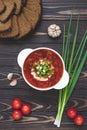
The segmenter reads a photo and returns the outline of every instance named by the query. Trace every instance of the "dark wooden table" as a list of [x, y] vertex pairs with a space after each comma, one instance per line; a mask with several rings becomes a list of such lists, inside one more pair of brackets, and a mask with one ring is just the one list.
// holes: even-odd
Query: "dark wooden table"
[[[48, 37], [47, 33], [47, 29], [49, 25], [54, 23], [59, 25], [61, 27], [62, 33], [64, 24], [65, 24], [67, 28], [69, 22], [70, 14], [73, 13], [73, 20], [71, 38], [71, 43], [72, 45], [72, 41], [75, 30], [76, 21], [79, 14], [80, 14], [79, 33], [77, 43], [78, 45], [84, 33], [87, 28], [87, 0], [42, 0], [42, 14], [40, 22], [36, 28], [32, 35], [28, 35], [28, 36], [18, 41], [10, 40], [1, 40], [0, 43], [0, 130], [53, 130], [58, 130], [56, 129], [63, 130], [86, 130], [87, 128], [87, 62], [86, 62], [78, 82], [72, 95], [66, 107], [64, 112], [62, 121], [61, 126], [60, 128], [57, 128], [53, 123], [55, 119], [57, 111], [57, 107], [58, 91], [56, 90], [52, 90], [44, 92], [37, 91], [29, 87], [24, 81], [22, 77], [21, 70], [19, 67], [17, 63], [17, 56], [20, 51], [25, 48], [47, 47], [53, 48], [54, 49], [60, 53], [61, 53], [62, 43], [62, 35], [57, 39], [52, 39]], [[11, 104], [12, 99], [17, 97], [21, 98], [24, 103], [30, 103], [32, 108], [32, 113], [28, 116], [24, 116], [22, 120], [18, 121], [14, 121], [11, 116], [12, 111]], [[78, 111], [78, 112], [84, 116], [85, 120], [85, 122], [83, 126], [79, 127], [75, 126], [73, 122], [67, 118], [66, 114], [66, 110], [70, 107], [75, 107]], [[12, 87], [9, 85], [10, 81], [7, 78], [8, 73], [12, 73], [10, 72], [14, 73], [15, 78], [17, 78], [18, 82], [16, 86]]]

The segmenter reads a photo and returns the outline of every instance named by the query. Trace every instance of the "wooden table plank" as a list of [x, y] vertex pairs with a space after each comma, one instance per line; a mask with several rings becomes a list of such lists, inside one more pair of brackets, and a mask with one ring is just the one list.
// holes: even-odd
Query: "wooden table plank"
[[53, 20], [51, 19], [58, 20], [65, 20], [69, 19], [70, 15], [73, 14], [73, 18], [74, 20], [77, 19], [77, 16], [80, 15], [80, 20], [87, 20], [87, 2], [85, 0], [83, 1], [71, 0], [70, 2], [70, 0], [65, 2], [64, 0], [60, 1], [57, 0], [51, 1], [48, 0], [48, 2], [44, 0], [42, 5], [44, 13], [43, 17], [41, 18], [44, 20]]

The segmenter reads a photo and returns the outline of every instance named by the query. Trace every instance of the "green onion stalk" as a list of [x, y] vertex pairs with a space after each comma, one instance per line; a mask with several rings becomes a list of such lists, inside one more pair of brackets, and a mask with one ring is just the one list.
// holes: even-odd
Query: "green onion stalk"
[[[80, 74], [82, 70], [86, 60], [87, 60], [87, 29], [85, 32], [79, 45], [77, 49], [76, 50], [76, 45], [78, 36], [79, 26], [79, 16], [78, 18], [76, 26], [75, 34], [73, 40], [71, 48], [70, 47], [70, 41], [71, 31], [72, 19], [72, 15], [71, 15], [69, 23], [68, 30], [67, 34], [65, 34], [65, 25], [64, 28], [63, 43], [62, 52], [62, 56], [65, 63], [65, 67], [68, 72], [68, 73], [70, 77], [70, 79], [68, 85], [63, 89], [59, 90], [58, 103], [58, 111], [54, 124], [58, 126], [56, 127], [60, 127], [61, 122], [63, 114], [65, 108], [67, 103], [69, 100], [74, 89], [79, 78]], [[73, 73], [72, 71], [73, 69]]]

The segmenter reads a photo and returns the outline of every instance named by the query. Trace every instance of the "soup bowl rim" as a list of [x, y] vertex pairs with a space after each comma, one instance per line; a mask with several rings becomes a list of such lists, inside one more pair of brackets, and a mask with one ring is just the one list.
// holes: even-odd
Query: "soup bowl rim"
[[[23, 64], [22, 70], [22, 74], [25, 81], [28, 85], [37, 90], [44, 91], [49, 90], [55, 88], [55, 86], [57, 86], [61, 80], [61, 79], [63, 76], [65, 70], [65, 66], [62, 56], [55, 50], [51, 48], [45, 47], [37, 47], [39, 48], [32, 49], [32, 50], [26, 57]], [[59, 81], [54, 85], [47, 88], [40, 88], [31, 84], [26, 78], [24, 72], [24, 68], [23, 70], [25, 62], [27, 58], [28, 58], [30, 54], [38, 50], [42, 50], [41, 49], [49, 50], [53, 52], [58, 55], [59, 59], [60, 58], [63, 65], [63, 72], [61, 77]], [[44, 82], [45, 82], [45, 81], [44, 80]]]

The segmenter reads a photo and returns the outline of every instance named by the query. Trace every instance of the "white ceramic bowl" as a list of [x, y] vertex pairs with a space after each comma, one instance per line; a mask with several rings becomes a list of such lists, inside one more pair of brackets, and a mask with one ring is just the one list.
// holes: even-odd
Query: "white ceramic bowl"
[[[37, 90], [44, 91], [52, 89], [61, 89], [67, 86], [67, 85], [69, 81], [69, 76], [66, 70], [65, 69], [65, 65], [63, 60], [60, 54], [56, 51], [50, 48], [44, 47], [39, 47], [41, 48], [32, 49], [28, 48], [24, 49], [18, 54], [17, 61], [22, 70], [22, 74], [25, 81], [28, 85]], [[63, 66], [63, 72], [62, 76], [58, 82], [53, 86], [46, 88], [38, 88], [38, 87], [31, 84], [26, 78], [24, 74], [23, 67], [25, 61], [28, 56], [33, 52], [37, 50], [39, 50], [42, 49], [50, 50], [57, 54], [60, 58], [62, 62]]]

